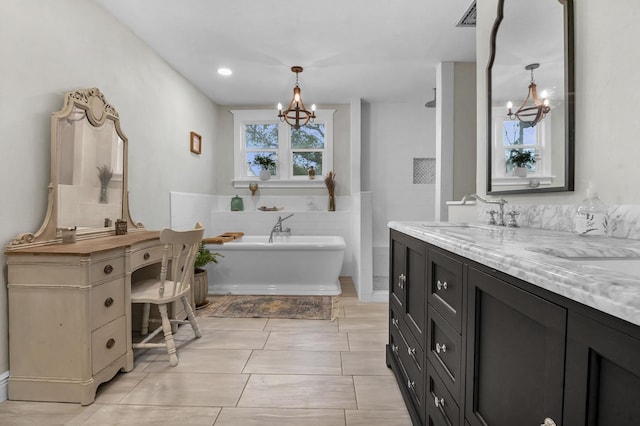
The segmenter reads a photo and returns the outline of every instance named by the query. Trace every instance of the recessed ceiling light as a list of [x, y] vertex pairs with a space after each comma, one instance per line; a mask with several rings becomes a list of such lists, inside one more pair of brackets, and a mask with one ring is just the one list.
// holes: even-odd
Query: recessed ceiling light
[[217, 70], [218, 74], [222, 75], [223, 76], [228, 76], [232, 75], [232, 71], [228, 68], [226, 68], [222, 67]]

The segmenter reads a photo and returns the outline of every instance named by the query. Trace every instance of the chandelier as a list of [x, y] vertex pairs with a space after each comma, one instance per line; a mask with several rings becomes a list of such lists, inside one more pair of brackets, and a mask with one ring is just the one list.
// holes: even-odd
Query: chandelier
[[293, 97], [286, 110], [283, 111], [281, 103], [278, 103], [278, 117], [296, 130], [310, 122], [312, 123], [316, 117], [315, 113], [316, 109], [315, 103], [311, 106], [311, 112], [306, 109], [301, 97], [301, 90], [298, 83], [298, 74], [302, 72], [303, 68], [299, 66], [293, 66], [290, 70], [296, 74], [296, 83], [293, 92]]
[[546, 91], [541, 91], [542, 100], [538, 99], [537, 88], [534, 78], [534, 70], [539, 68], [540, 64], [535, 63], [525, 66], [525, 70], [531, 71], [531, 80], [528, 89], [528, 94], [522, 104], [515, 113], [512, 112], [513, 104], [510, 100], [507, 104], [508, 111], [507, 116], [511, 119], [517, 118], [521, 122], [529, 124], [530, 127], [534, 127], [537, 123], [541, 121], [550, 110], [549, 102]]

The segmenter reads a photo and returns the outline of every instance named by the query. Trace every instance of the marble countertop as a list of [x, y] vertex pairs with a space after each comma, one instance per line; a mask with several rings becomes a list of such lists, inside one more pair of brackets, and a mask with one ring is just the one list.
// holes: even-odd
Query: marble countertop
[[602, 236], [583, 236], [567, 232], [528, 228], [510, 228], [486, 225], [439, 222], [409, 222], [391, 221], [388, 227], [533, 284], [578, 302], [640, 326], [640, 241]]

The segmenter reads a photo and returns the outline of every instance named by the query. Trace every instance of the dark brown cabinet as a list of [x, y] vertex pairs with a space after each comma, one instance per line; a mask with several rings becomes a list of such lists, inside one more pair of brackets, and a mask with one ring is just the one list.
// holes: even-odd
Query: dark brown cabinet
[[390, 305], [389, 344], [387, 348], [387, 365], [391, 367], [399, 384], [414, 424], [424, 424], [425, 378], [425, 329], [426, 317], [425, 313], [426, 295], [426, 246], [424, 242], [392, 230], [392, 238], [390, 244]]
[[565, 425], [636, 426], [640, 424], [640, 340], [586, 317], [576, 314], [570, 314], [568, 322], [567, 361], [567, 369], [565, 389]]
[[391, 230], [389, 345], [387, 349], [387, 363], [393, 370], [414, 425], [487, 426], [539, 425], [551, 418], [557, 426], [640, 426], [640, 327], [614, 317], [394, 230]]
[[538, 425], [543, 423], [545, 418], [550, 418], [559, 423], [562, 416], [566, 321], [566, 309], [554, 304], [485, 273], [469, 267], [468, 280], [468, 318], [466, 334], [467, 344], [466, 396], [465, 417], [472, 426], [485, 426]]

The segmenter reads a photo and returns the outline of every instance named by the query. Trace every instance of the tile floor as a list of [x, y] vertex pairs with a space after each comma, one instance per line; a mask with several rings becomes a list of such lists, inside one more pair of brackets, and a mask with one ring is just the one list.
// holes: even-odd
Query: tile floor
[[118, 374], [113, 380], [100, 386], [94, 404], [84, 407], [77, 404], [11, 401], [0, 402], [0, 425], [122, 425], [309, 426], [410, 426], [411, 422], [394, 378], [385, 363], [384, 355], [388, 326], [388, 305], [380, 303], [359, 303], [350, 280], [344, 280], [338, 320], [234, 319], [199, 317], [203, 338], [195, 340], [189, 326], [182, 326], [175, 336], [178, 347], [179, 365], [171, 368], [162, 349], [151, 349], [137, 353], [133, 372]]

